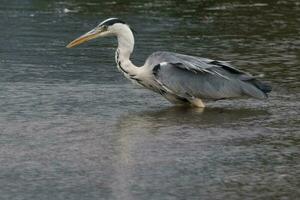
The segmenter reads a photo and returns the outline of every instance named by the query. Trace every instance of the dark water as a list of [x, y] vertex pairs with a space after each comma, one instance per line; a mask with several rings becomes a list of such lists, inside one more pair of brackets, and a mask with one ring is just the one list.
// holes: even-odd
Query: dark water
[[[0, 7], [0, 75], [0, 199], [62, 199], [89, 199], [286, 199], [298, 199], [300, 194], [300, 162], [299, 158], [300, 130], [300, 93], [300, 1], [275, 0], [271, 1], [121, 1], [73, 0], [52, 1], [32, 0], [2, 0]], [[115, 16], [127, 21], [137, 31], [135, 52], [133, 56], [134, 62], [141, 65], [150, 53], [157, 50], [166, 50], [224, 60], [231, 60], [240, 68], [255, 74], [265, 73], [265, 80], [273, 86], [274, 90], [267, 101], [252, 100], [221, 101], [210, 103], [205, 110], [173, 107], [160, 96], [131, 84], [117, 71], [114, 62], [115, 39], [104, 39], [90, 42], [75, 49], [66, 49], [65, 45], [76, 37], [92, 28], [103, 19]]]

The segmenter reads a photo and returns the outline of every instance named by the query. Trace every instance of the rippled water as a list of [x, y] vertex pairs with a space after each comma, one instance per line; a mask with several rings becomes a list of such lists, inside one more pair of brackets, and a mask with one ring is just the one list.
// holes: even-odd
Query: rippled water
[[[154, 1], [112, 1], [108, 2], [71, 0], [54, 1], [20, 0], [12, 1], [4, 0], [0, 8], [0, 32], [1, 36], [0, 61], [0, 199], [183, 199], [296, 199], [299, 195], [300, 164], [299, 160], [300, 108], [299, 98], [300, 78], [300, 4], [297, 0], [255, 1]], [[136, 31], [136, 47], [133, 57], [134, 62], [141, 65], [149, 54], [157, 50], [166, 50], [224, 60], [232, 60], [235, 65], [254, 74], [265, 73], [265, 80], [271, 84], [274, 90], [267, 101], [243, 100], [211, 102], [205, 110], [173, 107], [160, 96], [133, 85], [122, 77], [115, 67], [114, 58], [115, 40], [110, 38], [90, 42], [75, 49], [66, 49], [65, 45], [76, 37], [92, 28], [102, 20], [114, 15], [128, 22]]]

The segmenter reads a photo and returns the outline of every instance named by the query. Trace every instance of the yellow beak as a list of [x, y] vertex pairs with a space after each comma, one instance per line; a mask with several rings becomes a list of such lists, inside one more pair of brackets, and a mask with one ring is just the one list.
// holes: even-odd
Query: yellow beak
[[101, 33], [103, 32], [102, 29], [96, 28], [92, 30], [79, 37], [71, 42], [65, 47], [70, 48], [72, 48], [90, 40], [94, 39], [100, 36]]

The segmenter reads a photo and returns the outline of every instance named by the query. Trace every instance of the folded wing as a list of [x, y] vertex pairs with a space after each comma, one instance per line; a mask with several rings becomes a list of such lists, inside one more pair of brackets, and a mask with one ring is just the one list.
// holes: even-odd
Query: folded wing
[[156, 81], [169, 91], [181, 97], [196, 97], [204, 99], [215, 99], [234, 98], [244, 96], [250, 96], [256, 98], [262, 99], [267, 97], [267, 93], [271, 91], [270, 86], [258, 80], [253, 76], [235, 68], [226, 62], [191, 56], [167, 52], [156, 52], [147, 59], [146, 64], [154, 66], [153, 71]]

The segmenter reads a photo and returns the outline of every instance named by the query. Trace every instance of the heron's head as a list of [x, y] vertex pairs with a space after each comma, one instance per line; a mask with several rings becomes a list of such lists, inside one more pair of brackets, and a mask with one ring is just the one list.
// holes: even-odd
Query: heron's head
[[119, 19], [115, 18], [109, 18], [100, 23], [100, 24], [90, 31], [84, 34], [71, 42], [67, 45], [67, 48], [71, 48], [76, 46], [80, 44], [96, 38], [101, 37], [117, 35], [123, 31], [124, 29], [128, 29], [129, 27], [125, 22]]

